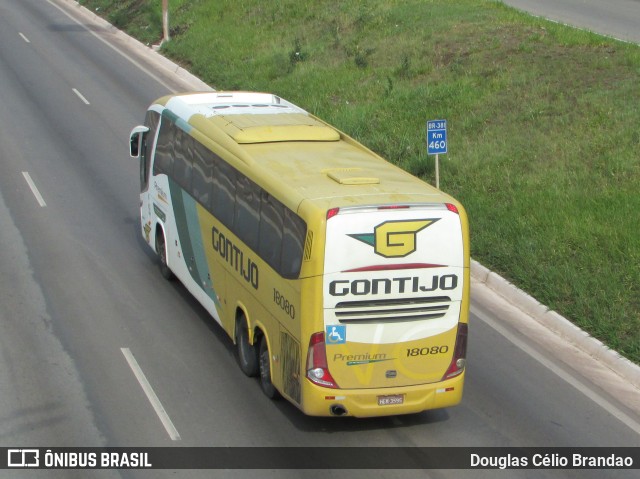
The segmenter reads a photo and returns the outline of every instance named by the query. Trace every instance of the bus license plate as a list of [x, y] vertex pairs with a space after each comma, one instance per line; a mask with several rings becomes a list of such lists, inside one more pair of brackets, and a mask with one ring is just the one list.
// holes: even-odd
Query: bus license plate
[[388, 395], [386, 396], [378, 396], [378, 404], [379, 406], [403, 404], [404, 400], [404, 395]]

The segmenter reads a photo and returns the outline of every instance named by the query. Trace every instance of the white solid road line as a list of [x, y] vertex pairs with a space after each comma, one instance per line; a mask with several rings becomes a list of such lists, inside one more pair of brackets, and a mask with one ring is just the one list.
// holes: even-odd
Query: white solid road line
[[72, 88], [73, 92], [87, 105], [90, 105], [90, 103], [76, 88]]
[[19, 32], [19, 34], [23, 40], [27, 43], [31, 43], [29, 39], [21, 32]]
[[181, 440], [180, 434], [178, 432], [147, 379], [129, 348], [120, 348], [124, 356], [151, 404], [166, 430], [172, 440], [175, 441]]
[[476, 308], [472, 307], [472, 313], [516, 346], [553, 372], [563, 380], [571, 385], [630, 428], [635, 432], [640, 434], [640, 425], [639, 423], [596, 392], [583, 384], [552, 361], [548, 359], [514, 335], [496, 321]]
[[31, 178], [28, 172], [22, 172], [22, 173], [25, 179], [36, 199], [41, 207], [45, 207], [47, 205], [46, 204], [42, 196], [38, 190], [35, 184]]

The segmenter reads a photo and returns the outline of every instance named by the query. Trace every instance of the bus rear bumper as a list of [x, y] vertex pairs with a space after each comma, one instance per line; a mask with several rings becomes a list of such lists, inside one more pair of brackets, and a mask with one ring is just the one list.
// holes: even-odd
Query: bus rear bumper
[[305, 381], [303, 397], [307, 399], [301, 406], [302, 411], [307, 415], [318, 416], [339, 416], [372, 417], [397, 415], [417, 413], [427, 410], [454, 406], [460, 403], [463, 393], [464, 373], [449, 380], [431, 384], [389, 388], [347, 390], [324, 388]]

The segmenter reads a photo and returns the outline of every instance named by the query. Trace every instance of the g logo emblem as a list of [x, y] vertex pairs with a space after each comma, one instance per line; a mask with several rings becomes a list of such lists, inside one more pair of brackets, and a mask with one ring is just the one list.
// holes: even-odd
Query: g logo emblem
[[395, 258], [404, 257], [416, 251], [416, 237], [417, 233], [439, 220], [439, 218], [434, 219], [429, 219], [405, 221], [388, 221], [375, 226], [373, 234], [356, 234], [348, 235], [374, 247], [375, 253], [386, 258]]
[[380, 224], [374, 229], [375, 237], [375, 252], [380, 255], [387, 258], [400, 257], [404, 257], [412, 253], [416, 250], [416, 237], [417, 233], [434, 222], [436, 220], [418, 220], [414, 221], [401, 221], [397, 222], [391, 221]]

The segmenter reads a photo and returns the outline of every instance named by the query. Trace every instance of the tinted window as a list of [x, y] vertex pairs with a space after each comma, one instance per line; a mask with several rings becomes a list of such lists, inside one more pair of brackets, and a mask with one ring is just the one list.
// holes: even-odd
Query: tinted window
[[192, 154], [194, 147], [194, 139], [182, 130], [174, 126], [175, 134], [173, 144], [173, 179], [184, 189], [189, 191], [191, 187], [192, 165]]
[[235, 196], [236, 174], [234, 169], [224, 161], [218, 160], [214, 162], [212, 184], [213, 182], [213, 190], [211, 208], [212, 213], [226, 226], [231, 229], [233, 225], [234, 212], [235, 208]]
[[254, 250], [258, 250], [258, 240], [260, 213], [260, 190], [257, 185], [241, 174], [237, 174], [236, 193], [236, 200], [233, 229], [237, 236], [251, 248]]
[[212, 187], [213, 161], [214, 154], [208, 150], [202, 144], [195, 142], [193, 153], [192, 185], [191, 189], [193, 197], [207, 208], [210, 208], [211, 193]]
[[156, 147], [155, 158], [153, 171], [154, 175], [161, 174], [166, 174], [171, 175], [173, 170], [173, 145], [175, 128], [171, 122], [166, 119], [164, 119], [161, 123], [159, 134]]
[[280, 268], [279, 271], [282, 276], [290, 279], [298, 277], [300, 270], [303, 254], [304, 243], [306, 234], [306, 226], [305, 222], [291, 211], [285, 208], [283, 236]]
[[[154, 174], [167, 173], [242, 241], [283, 277], [293, 279], [299, 277], [306, 234], [306, 225], [303, 220], [277, 200], [174, 124], [166, 118], [161, 122], [155, 153]], [[151, 127], [148, 123], [150, 130], [146, 138], [152, 138]], [[157, 128], [158, 114], [155, 118]], [[148, 117], [149, 122], [155, 121]], [[141, 182], [143, 173], [141, 168]]]
[[263, 191], [262, 196], [261, 213], [260, 217], [259, 246], [258, 252], [259, 256], [267, 262], [270, 266], [278, 271], [280, 270], [280, 260], [282, 248], [284, 209], [283, 205], [269, 194]]

